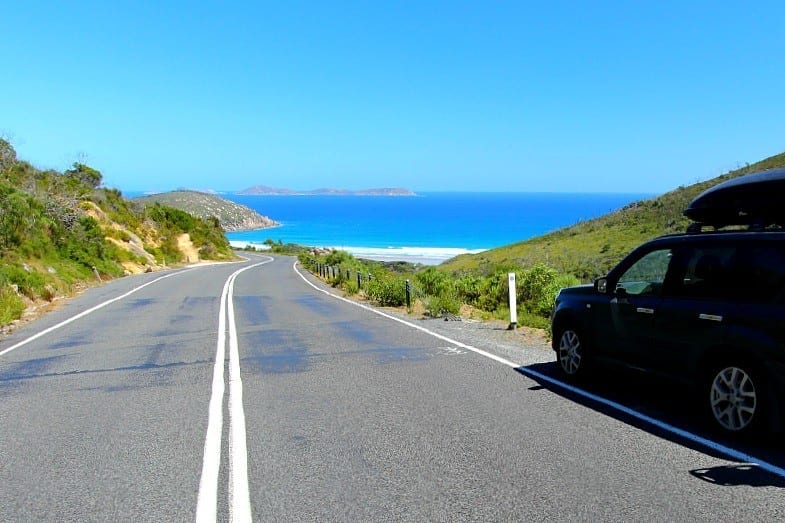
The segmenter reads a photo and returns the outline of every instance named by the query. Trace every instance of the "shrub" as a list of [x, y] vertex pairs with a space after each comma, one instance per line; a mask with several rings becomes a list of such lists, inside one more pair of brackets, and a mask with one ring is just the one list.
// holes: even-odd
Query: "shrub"
[[340, 265], [344, 265], [349, 264], [355, 261], [354, 257], [349, 253], [345, 251], [339, 250], [334, 250], [327, 255], [324, 260], [324, 263], [335, 266]]
[[4, 265], [0, 271], [0, 283], [4, 288], [9, 285], [14, 285], [18, 288], [19, 292], [30, 299], [35, 299], [44, 295], [45, 291], [46, 282], [43, 276], [39, 273], [31, 269], [26, 269], [20, 265]]
[[3, 172], [11, 168], [17, 161], [17, 157], [16, 152], [10, 142], [3, 138], [0, 138], [0, 172]]
[[478, 307], [484, 310], [491, 311], [495, 311], [502, 307], [507, 306], [509, 300], [508, 273], [504, 272], [497, 272], [497, 273], [483, 280], [480, 290], [480, 296], [477, 303]]
[[414, 275], [422, 291], [427, 295], [433, 296], [452, 295], [455, 291], [455, 284], [452, 275], [444, 271], [432, 266]]
[[96, 188], [101, 184], [102, 176], [100, 172], [93, 168], [78, 162], [74, 162], [71, 169], [66, 170], [63, 174], [66, 178], [75, 179], [80, 183], [89, 187]]
[[356, 295], [359, 291], [359, 287], [356, 280], [351, 278], [343, 283], [342, 287], [346, 296], [351, 296]]
[[558, 272], [554, 269], [541, 264], [538, 264], [533, 267], [523, 272], [518, 284], [518, 298], [528, 311], [539, 314], [545, 311], [550, 311], [555, 293], [551, 297], [549, 291], [558, 276]]
[[432, 296], [426, 297], [423, 301], [426, 310], [431, 316], [435, 317], [441, 315], [441, 313], [446, 312], [456, 314], [460, 311], [461, 301], [453, 295], [446, 294], [439, 296]]
[[35, 237], [41, 232], [37, 222], [42, 216], [44, 211], [43, 207], [39, 201], [7, 184], [3, 183], [0, 186], [0, 247], [8, 249], [18, 247], [31, 237]]
[[561, 288], [579, 284], [579, 280], [573, 276], [560, 273], [554, 269], [541, 264], [537, 264], [522, 274], [518, 292], [518, 296], [526, 310], [534, 314], [547, 317], [550, 313], [557, 293]]
[[459, 278], [455, 283], [456, 296], [465, 303], [475, 306], [477, 306], [482, 295], [482, 287], [483, 281], [481, 277], [467, 275]]
[[21, 315], [25, 308], [24, 302], [18, 294], [8, 285], [3, 284], [0, 288], [0, 324], [4, 325], [21, 317]]
[[274, 245], [271, 249], [272, 254], [273, 253], [289, 255], [298, 256], [301, 254], [306, 254], [307, 256], [308, 251], [307, 247], [292, 243], [282, 244], [283, 243]]
[[382, 306], [399, 306], [404, 305], [406, 300], [405, 289], [405, 282], [399, 278], [384, 274], [376, 274], [365, 286], [365, 292], [368, 297]]

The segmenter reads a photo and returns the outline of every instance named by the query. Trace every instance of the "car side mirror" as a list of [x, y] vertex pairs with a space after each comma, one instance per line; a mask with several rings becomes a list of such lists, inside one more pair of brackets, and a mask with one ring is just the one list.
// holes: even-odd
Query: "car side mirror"
[[608, 293], [607, 292], [607, 278], [603, 277], [604, 278], [599, 278], [595, 280], [594, 285], [595, 290], [599, 293], [604, 294]]

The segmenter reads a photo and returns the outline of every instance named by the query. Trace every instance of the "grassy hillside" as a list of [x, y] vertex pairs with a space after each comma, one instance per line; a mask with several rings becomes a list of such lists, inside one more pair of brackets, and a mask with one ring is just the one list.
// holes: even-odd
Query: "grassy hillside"
[[179, 190], [170, 192], [135, 198], [134, 201], [146, 205], [157, 203], [183, 210], [195, 216], [205, 219], [212, 217], [218, 218], [221, 226], [225, 231], [249, 230], [267, 228], [277, 226], [277, 222], [247, 207], [214, 195], [195, 191]]
[[536, 238], [473, 255], [462, 255], [444, 263], [439, 267], [454, 273], [492, 274], [501, 270], [532, 267], [537, 264], [544, 264], [564, 273], [572, 274], [585, 281], [604, 274], [634, 248], [646, 241], [663, 234], [684, 231], [689, 221], [681, 214], [689, 202], [703, 191], [723, 181], [754, 172], [785, 167], [785, 152], [731, 172], [711, 180], [680, 188], [653, 199], [637, 202], [610, 214], [580, 223]]
[[79, 162], [64, 172], [37, 169], [29, 163], [18, 159], [13, 148], [6, 140], [0, 139], [0, 327], [19, 318], [26, 307], [67, 295], [91, 283], [143, 270], [155, 270], [164, 265], [184, 260], [184, 246], [204, 259], [228, 259], [235, 257], [217, 221], [197, 219], [183, 211], [157, 204], [146, 208], [123, 198], [119, 190], [100, 188], [102, 177], [100, 172]]

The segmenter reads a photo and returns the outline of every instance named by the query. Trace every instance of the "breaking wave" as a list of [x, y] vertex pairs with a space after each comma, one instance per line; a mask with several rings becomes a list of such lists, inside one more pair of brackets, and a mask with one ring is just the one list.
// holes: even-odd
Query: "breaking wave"
[[[403, 261], [428, 265], [437, 265], [460, 254], [476, 254], [484, 251], [484, 249], [418, 247], [387, 247], [381, 248], [377, 247], [347, 246], [324, 246], [323, 248], [337, 249], [349, 252], [357, 258], [388, 262]], [[266, 244], [246, 241], [230, 241], [232, 247], [243, 249], [248, 246], [263, 250], [270, 249]]]

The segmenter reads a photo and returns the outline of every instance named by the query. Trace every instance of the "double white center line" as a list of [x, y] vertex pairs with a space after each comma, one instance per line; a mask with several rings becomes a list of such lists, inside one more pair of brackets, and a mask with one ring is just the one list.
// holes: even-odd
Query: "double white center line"
[[248, 266], [233, 273], [227, 280], [224, 286], [220, 304], [217, 346], [212, 385], [207, 432], [205, 440], [203, 464], [196, 513], [196, 522], [215, 522], [217, 517], [217, 503], [219, 472], [221, 460], [221, 441], [223, 429], [223, 405], [225, 390], [224, 372], [227, 340], [229, 347], [229, 479], [228, 490], [230, 517], [232, 521], [251, 521], [252, 517], [248, 483], [247, 463], [246, 433], [239, 359], [239, 352], [233, 302], [234, 283], [238, 275], [247, 270], [272, 262], [271, 258], [266, 261]]

